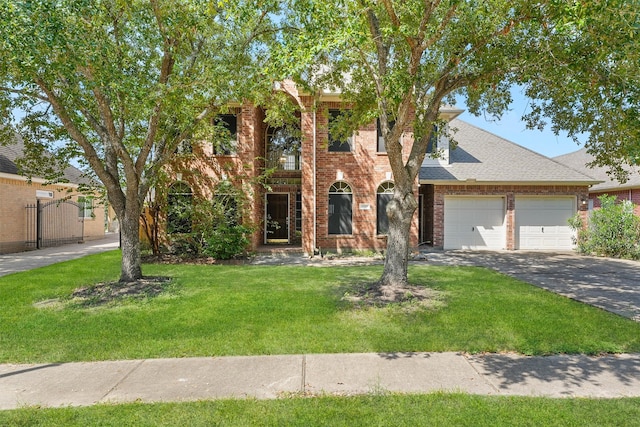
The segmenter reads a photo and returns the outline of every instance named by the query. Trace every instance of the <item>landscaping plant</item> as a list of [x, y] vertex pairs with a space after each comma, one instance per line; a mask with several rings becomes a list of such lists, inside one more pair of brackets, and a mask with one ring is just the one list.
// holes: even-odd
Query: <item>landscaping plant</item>
[[635, 205], [629, 201], [617, 202], [615, 196], [604, 195], [599, 197], [601, 207], [593, 211], [586, 226], [578, 214], [568, 221], [572, 229], [578, 233], [575, 239], [578, 252], [586, 254], [619, 258], [640, 259], [640, 217], [634, 214]]

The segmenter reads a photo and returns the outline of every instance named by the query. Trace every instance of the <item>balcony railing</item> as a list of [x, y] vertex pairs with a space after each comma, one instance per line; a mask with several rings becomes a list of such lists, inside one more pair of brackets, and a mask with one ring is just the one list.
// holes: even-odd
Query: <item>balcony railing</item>
[[272, 169], [290, 171], [300, 171], [301, 169], [300, 155], [299, 151], [294, 151], [284, 152], [280, 150], [275, 151], [271, 151], [267, 153], [267, 168]]

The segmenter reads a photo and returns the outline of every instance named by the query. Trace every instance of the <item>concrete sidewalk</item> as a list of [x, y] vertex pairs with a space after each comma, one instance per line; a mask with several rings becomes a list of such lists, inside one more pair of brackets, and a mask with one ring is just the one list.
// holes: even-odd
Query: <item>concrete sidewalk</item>
[[640, 396], [640, 354], [631, 354], [599, 357], [573, 356], [528, 357], [511, 354], [467, 355], [456, 353], [383, 353], [379, 354], [334, 354], [158, 359], [28, 365], [0, 365], [0, 410], [35, 405], [46, 407], [81, 406], [103, 403], [187, 401], [226, 398], [248, 398], [268, 399], [295, 395], [347, 395], [388, 392], [426, 393], [439, 391], [489, 395], [505, 395], [608, 398]]

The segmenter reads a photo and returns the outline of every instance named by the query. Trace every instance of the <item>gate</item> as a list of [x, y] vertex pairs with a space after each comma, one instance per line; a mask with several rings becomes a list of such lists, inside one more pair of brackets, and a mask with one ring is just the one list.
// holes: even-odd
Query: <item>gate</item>
[[70, 200], [54, 200], [43, 204], [39, 199], [36, 204], [26, 205], [26, 213], [27, 235], [25, 241], [27, 248], [38, 249], [49, 247], [58, 246], [71, 243], [79, 243], [83, 242], [84, 230], [84, 218], [83, 205]]

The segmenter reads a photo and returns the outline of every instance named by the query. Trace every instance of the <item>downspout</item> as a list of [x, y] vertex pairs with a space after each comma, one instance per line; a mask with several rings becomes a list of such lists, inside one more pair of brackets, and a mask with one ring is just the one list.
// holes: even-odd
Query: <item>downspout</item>
[[316, 130], [317, 122], [317, 101], [314, 97], [313, 120], [313, 153], [312, 157], [313, 161], [313, 224], [313, 245], [312, 250], [310, 256], [314, 257], [317, 246], [316, 235], [317, 237], [317, 211], [316, 188], [316, 154], [317, 134]]

